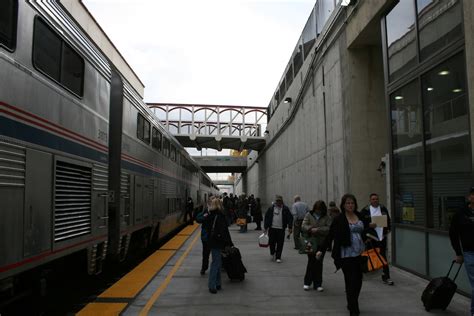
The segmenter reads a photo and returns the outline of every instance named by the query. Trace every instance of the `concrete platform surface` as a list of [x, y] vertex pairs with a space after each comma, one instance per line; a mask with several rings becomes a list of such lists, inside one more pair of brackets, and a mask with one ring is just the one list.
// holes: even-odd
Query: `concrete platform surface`
[[[286, 239], [281, 263], [272, 262], [268, 248], [259, 248], [257, 239], [261, 232], [254, 230], [256, 224], [250, 224], [248, 233], [239, 233], [236, 225], [229, 227], [235, 245], [240, 249], [247, 270], [246, 279], [242, 282], [231, 282], [223, 270], [222, 275], [222, 290], [215, 294], [209, 293], [207, 284], [208, 274], [204, 276], [200, 275], [202, 245], [199, 237], [200, 229], [196, 230], [156, 276], [121, 314], [124, 315], [293, 315], [347, 315], [343, 276], [342, 271], [335, 273], [335, 268], [329, 254], [325, 258], [323, 276], [324, 292], [303, 291], [303, 279], [308, 258], [294, 250], [293, 240]], [[446, 311], [439, 310], [426, 312], [420, 299], [422, 291], [429, 281], [391, 266], [391, 275], [396, 285], [390, 286], [381, 283], [381, 272], [365, 275], [359, 302], [362, 315], [469, 315], [470, 299], [457, 293]]]

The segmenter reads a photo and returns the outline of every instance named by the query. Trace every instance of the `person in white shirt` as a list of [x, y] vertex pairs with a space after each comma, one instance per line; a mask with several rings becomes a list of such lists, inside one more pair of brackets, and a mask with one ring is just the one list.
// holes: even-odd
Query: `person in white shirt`
[[264, 224], [265, 233], [268, 234], [269, 240], [270, 252], [272, 259], [278, 263], [282, 263], [281, 257], [284, 243], [285, 235], [285, 230], [287, 227], [290, 235], [292, 231], [293, 217], [288, 207], [283, 203], [283, 199], [281, 195], [276, 195], [275, 202], [265, 213]]
[[[390, 216], [387, 208], [379, 203], [379, 197], [377, 193], [372, 193], [369, 198], [371, 203], [365, 207], [361, 212], [361, 216], [365, 226], [370, 228], [368, 232], [367, 232], [366, 236], [372, 239], [371, 245], [376, 248], [380, 248], [380, 254], [388, 263], [386, 254], [387, 248], [387, 236], [391, 230], [391, 225]], [[394, 285], [394, 283], [390, 277], [390, 273], [388, 264], [383, 267], [383, 271], [382, 280], [384, 284], [390, 285]], [[374, 223], [372, 221], [372, 216], [381, 216], [384, 215], [387, 217], [387, 227], [379, 227]]]

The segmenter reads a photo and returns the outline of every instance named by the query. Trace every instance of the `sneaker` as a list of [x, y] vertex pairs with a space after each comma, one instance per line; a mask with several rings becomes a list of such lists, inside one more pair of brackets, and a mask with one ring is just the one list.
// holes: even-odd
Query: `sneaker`
[[382, 278], [384, 284], [390, 285], [394, 285], [394, 282], [389, 278]]
[[217, 290], [215, 289], [211, 289], [210, 287], [209, 291], [210, 293], [215, 294], [217, 293]]
[[222, 289], [221, 285], [217, 285], [216, 288], [217, 290], [221, 290]]
[[206, 274], [205, 273], [205, 270], [201, 270], [200, 273], [202, 275]]
[[280, 259], [276, 259], [277, 264], [278, 263], [281, 263], [283, 261]]
[[310, 286], [308, 285], [304, 285], [303, 289], [305, 290], [303, 291], [309, 291], [310, 290]]
[[319, 287], [318, 286], [316, 290], [319, 292], [323, 292], [324, 290], [324, 288], [320, 286]]

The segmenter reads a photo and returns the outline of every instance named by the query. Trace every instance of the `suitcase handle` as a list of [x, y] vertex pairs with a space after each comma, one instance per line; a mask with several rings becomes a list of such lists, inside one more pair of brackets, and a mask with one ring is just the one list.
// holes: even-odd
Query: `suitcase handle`
[[[453, 267], [454, 263], [456, 263], [456, 260], [453, 260], [451, 264], [450, 268], [446, 276], [447, 277], [449, 277], [449, 275]], [[462, 266], [462, 262], [461, 264], [460, 262], [458, 270], [455, 275], [453, 281], [455, 281], [459, 273]]]

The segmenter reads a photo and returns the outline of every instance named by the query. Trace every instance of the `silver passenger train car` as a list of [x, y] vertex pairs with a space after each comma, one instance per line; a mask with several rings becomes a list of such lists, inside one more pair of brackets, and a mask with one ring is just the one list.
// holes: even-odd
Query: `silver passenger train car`
[[59, 1], [35, 1], [1, 0], [0, 5], [0, 289], [9, 288], [19, 274], [45, 265], [56, 259], [81, 251], [87, 256], [89, 273], [99, 273], [106, 256], [122, 261], [126, 257], [131, 240], [138, 239], [147, 244], [158, 240], [179, 226], [186, 198], [191, 196], [197, 206], [218, 190], [182, 147], [162, 126], [152, 114], [139, 95], [109, 60], [84, 32]]

